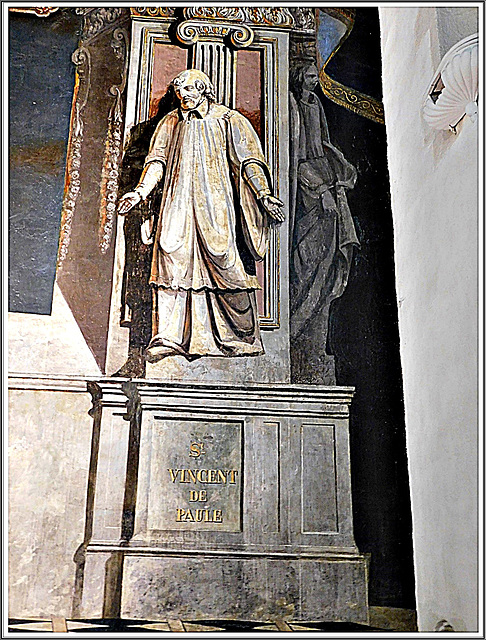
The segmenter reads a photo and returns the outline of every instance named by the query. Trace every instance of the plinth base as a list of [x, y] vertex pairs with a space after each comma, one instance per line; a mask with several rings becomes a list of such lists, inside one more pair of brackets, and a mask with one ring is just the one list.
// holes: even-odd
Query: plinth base
[[[293, 621], [340, 621], [368, 624], [367, 587], [367, 558], [358, 554], [329, 554], [318, 557], [284, 557], [270, 554], [265, 556], [212, 556], [202, 553], [197, 557], [184, 555], [138, 554], [130, 549], [117, 564], [112, 555], [98, 552], [88, 555], [83, 617], [103, 617], [118, 615], [122, 618], [134, 620], [162, 620], [174, 618], [189, 620], [241, 620], [270, 621], [278, 619]], [[112, 584], [122, 586], [119, 594], [103, 584], [105, 576], [109, 576]], [[118, 564], [119, 578], [113, 569]]]
[[132, 619], [163, 619], [172, 617], [195, 620], [210, 619], [242, 619], [263, 621], [281, 619], [296, 621], [305, 620], [337, 620], [368, 623], [366, 584], [366, 563], [361, 556], [344, 560], [323, 557], [316, 559], [281, 559], [270, 556], [259, 558], [219, 558], [155, 557], [127, 556], [124, 567], [124, 589], [121, 606], [121, 617]]

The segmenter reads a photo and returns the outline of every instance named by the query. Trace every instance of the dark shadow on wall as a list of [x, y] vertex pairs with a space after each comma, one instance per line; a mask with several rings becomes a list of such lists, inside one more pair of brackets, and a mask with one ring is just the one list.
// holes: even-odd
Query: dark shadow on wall
[[74, 67], [70, 58], [77, 46], [82, 19], [71, 10], [62, 9], [49, 17], [40, 19], [36, 16], [9, 13], [9, 169], [9, 311], [49, 315], [51, 312], [64, 184], [64, 173], [74, 80]]
[[[129, 328], [129, 345], [127, 362], [113, 375], [133, 377], [143, 377], [145, 373], [145, 361], [142, 353], [151, 339], [152, 305], [152, 289], [149, 284], [151, 268], [153, 245], [143, 243], [141, 229], [143, 221], [153, 217], [155, 227], [161, 200], [161, 189], [159, 185], [150, 195], [146, 202], [141, 202], [124, 219], [125, 258], [121, 299], [121, 325]], [[121, 195], [133, 190], [138, 183], [143, 171], [145, 159], [149, 151], [151, 139], [160, 120], [178, 105], [172, 87], [166, 94], [160, 99], [155, 116], [134, 126], [131, 130], [126, 146], [121, 167], [119, 192]]]
[[[328, 352], [335, 357], [337, 384], [357, 387], [351, 413], [351, 461], [355, 536], [360, 552], [371, 553], [369, 605], [415, 608], [411, 510], [408, 473], [395, 278], [393, 228], [388, 170], [385, 126], [364, 118], [330, 101], [321, 93], [332, 141], [358, 170], [356, 186], [348, 192], [348, 200], [362, 248], [356, 252], [348, 285], [342, 297], [331, 304]], [[377, 8], [357, 8], [354, 29], [326, 68], [328, 75], [342, 83], [381, 100], [381, 64], [379, 18]]]

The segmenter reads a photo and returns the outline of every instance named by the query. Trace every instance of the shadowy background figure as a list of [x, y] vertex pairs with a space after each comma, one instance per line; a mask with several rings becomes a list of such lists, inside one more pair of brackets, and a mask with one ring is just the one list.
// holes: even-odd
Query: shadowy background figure
[[[132, 215], [124, 217], [125, 261], [122, 289], [121, 314], [121, 326], [129, 327], [129, 345], [127, 362], [112, 376], [129, 377], [145, 377], [146, 362], [142, 355], [152, 336], [152, 290], [149, 284], [153, 246], [147, 226], [153, 216], [157, 219], [160, 207], [161, 189], [157, 187], [145, 202], [141, 201], [134, 209]], [[134, 126], [131, 130], [129, 140], [124, 153], [120, 176], [119, 192], [124, 193], [133, 190], [140, 179], [153, 135], [160, 120], [176, 107], [178, 103], [171, 85], [165, 95], [160, 99], [156, 115], [148, 120]]]
[[290, 314], [292, 382], [336, 385], [334, 359], [326, 350], [330, 305], [333, 300], [341, 296], [346, 286], [352, 262], [354, 247], [360, 247], [347, 201], [346, 190], [354, 187], [357, 175], [356, 170], [330, 142], [328, 127], [323, 105], [314, 90], [318, 82], [318, 72], [313, 59], [302, 59], [290, 69], [291, 156], [290, 161], [291, 182], [290, 189]]

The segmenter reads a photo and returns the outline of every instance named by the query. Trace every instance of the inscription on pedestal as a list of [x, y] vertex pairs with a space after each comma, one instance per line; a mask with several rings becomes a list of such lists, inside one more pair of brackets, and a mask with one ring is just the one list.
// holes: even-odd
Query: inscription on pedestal
[[147, 525], [150, 530], [180, 530], [241, 531], [242, 441], [242, 424], [237, 422], [202, 422], [156, 419], [153, 429]]

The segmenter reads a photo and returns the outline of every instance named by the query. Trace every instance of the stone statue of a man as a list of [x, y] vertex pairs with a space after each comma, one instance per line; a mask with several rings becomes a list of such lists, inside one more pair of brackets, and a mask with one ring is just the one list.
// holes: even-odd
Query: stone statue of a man
[[118, 210], [123, 216], [148, 196], [161, 180], [163, 185], [160, 214], [153, 230], [154, 249], [150, 281], [154, 296], [152, 337], [144, 356], [150, 363], [172, 355], [181, 355], [190, 360], [202, 356], [254, 356], [264, 353], [259, 329], [255, 290], [260, 288], [255, 274], [254, 261], [262, 260], [266, 251], [269, 222], [283, 222], [282, 202], [272, 195], [270, 173], [257, 135], [249, 121], [238, 112], [216, 102], [212, 85], [207, 75], [197, 70], [186, 70], [171, 81], [180, 105], [161, 120], [152, 139], [141, 178], [135, 189], [120, 199]]

